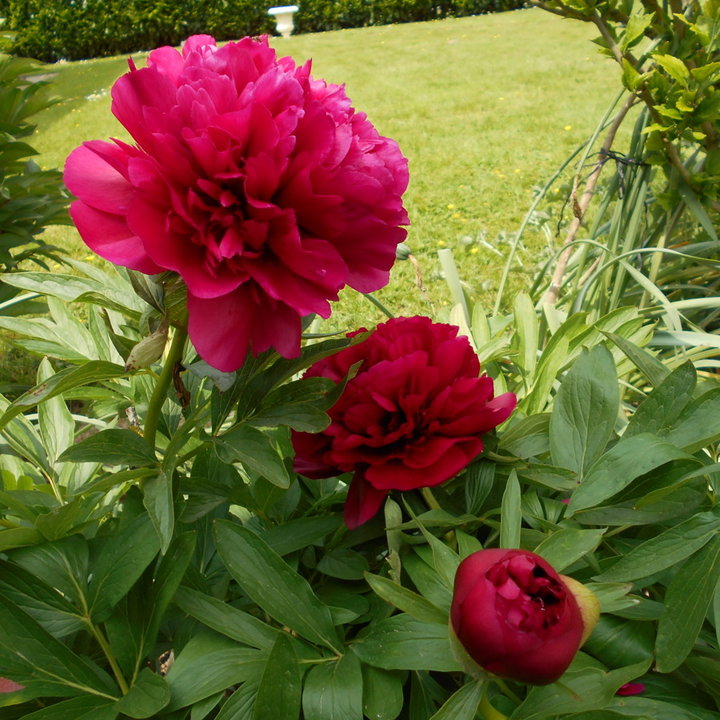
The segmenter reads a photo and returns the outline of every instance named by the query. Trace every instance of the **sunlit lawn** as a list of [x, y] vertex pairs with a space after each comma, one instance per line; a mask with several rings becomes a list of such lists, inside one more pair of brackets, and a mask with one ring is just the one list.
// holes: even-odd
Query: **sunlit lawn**
[[[419, 261], [433, 307], [429, 307], [415, 286], [415, 274], [409, 263], [399, 263], [390, 286], [378, 295], [397, 314], [421, 312], [440, 314], [448, 293], [440, 275], [436, 252], [440, 246], [454, 249], [462, 275], [475, 293], [489, 297], [498, 280], [503, 260], [488, 244], [504, 255], [506, 246], [496, 241], [498, 233], [515, 231], [532, 200], [533, 187], [543, 183], [559, 164], [593, 129], [620, 85], [613, 65], [596, 52], [591, 28], [534, 9], [476, 17], [297, 36], [273, 41], [279, 52], [302, 60], [313, 57], [314, 76], [345, 83], [356, 108], [366, 111], [382, 133], [396, 138], [410, 160], [411, 184], [406, 197], [412, 223], [408, 241]], [[110, 113], [109, 87], [127, 66], [125, 57], [58, 65], [56, 90], [65, 100], [41, 116], [39, 134], [34, 140], [44, 166], [61, 166], [67, 153], [84, 139], [126, 137]], [[363, 299], [346, 297], [331, 325], [341, 327], [378, 320], [377, 311]], [[52, 231], [52, 239], [85, 256], [86, 250], [72, 239], [72, 230]], [[529, 236], [530, 250], [524, 257], [527, 268], [535, 261], [533, 244], [544, 242], [539, 234]], [[513, 286], [521, 287], [528, 279], [516, 275]]]

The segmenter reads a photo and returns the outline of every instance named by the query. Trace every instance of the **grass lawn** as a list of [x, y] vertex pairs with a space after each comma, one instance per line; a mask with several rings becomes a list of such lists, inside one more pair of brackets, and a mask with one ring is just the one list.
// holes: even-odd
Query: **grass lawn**
[[[593, 129], [620, 85], [614, 65], [595, 51], [592, 29], [579, 22], [569, 22], [534, 8], [492, 15], [277, 38], [272, 41], [280, 54], [291, 54], [298, 62], [313, 57], [314, 76], [345, 84], [355, 107], [366, 112], [382, 133], [396, 139], [410, 160], [411, 182], [406, 199], [412, 223], [407, 241], [418, 258], [432, 305], [418, 291], [410, 263], [398, 263], [390, 286], [377, 295], [397, 314], [424, 313], [439, 317], [449, 298], [436, 255], [438, 247], [453, 247], [462, 275], [474, 293], [490, 297], [499, 280], [503, 260], [493, 246], [504, 255], [506, 246], [497, 241], [498, 234], [516, 230], [532, 199], [533, 188], [542, 184]], [[43, 166], [61, 166], [67, 153], [83, 140], [126, 136], [110, 112], [109, 86], [127, 69], [125, 57], [59, 64], [55, 89], [65, 100], [39, 117], [39, 133], [33, 140]], [[347, 292], [329, 326], [341, 328], [379, 320], [382, 316], [362, 298]], [[83, 257], [87, 253], [72, 229], [51, 229], [51, 239]], [[530, 271], [543, 238], [529, 235], [524, 261]], [[521, 274], [514, 278], [513, 287], [522, 287], [528, 279]]]

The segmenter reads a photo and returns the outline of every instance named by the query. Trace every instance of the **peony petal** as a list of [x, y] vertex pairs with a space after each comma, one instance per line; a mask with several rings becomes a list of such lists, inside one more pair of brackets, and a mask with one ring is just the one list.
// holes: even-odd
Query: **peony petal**
[[100, 256], [116, 264], [148, 274], [157, 274], [165, 269], [155, 264], [147, 254], [140, 238], [133, 234], [122, 216], [96, 210], [80, 201], [75, 201], [70, 208], [70, 214], [80, 234], [87, 245]]
[[344, 508], [344, 517], [345, 523], [350, 530], [355, 529], [368, 521], [377, 514], [389, 492], [375, 489], [372, 485], [365, 481], [362, 472], [358, 470], [352, 479]]
[[127, 155], [117, 146], [104, 143], [87, 143], [75, 149], [68, 157], [65, 164], [64, 180], [70, 191], [90, 207], [106, 212], [122, 215], [126, 211], [133, 193], [132, 186], [125, 177], [103, 157], [98, 151], [114, 157], [119, 164], [127, 166]]

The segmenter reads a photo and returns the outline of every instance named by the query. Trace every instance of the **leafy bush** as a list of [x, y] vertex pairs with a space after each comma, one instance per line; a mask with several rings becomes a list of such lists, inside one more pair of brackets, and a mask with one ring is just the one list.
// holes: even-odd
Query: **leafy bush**
[[[38, 236], [47, 225], [68, 223], [66, 210], [67, 198], [60, 172], [53, 170], [41, 170], [30, 158], [36, 151], [23, 140], [35, 131], [29, 118], [54, 102], [48, 91], [47, 75], [41, 75], [42, 69], [33, 61], [0, 54], [0, 273], [15, 271], [24, 260], [31, 259], [42, 264], [42, 259], [54, 251]], [[0, 280], [0, 304], [16, 295], [16, 289]]]
[[[170, 0], [87, 0], [83, 3], [72, 0], [6, 0], [6, 26], [20, 33], [13, 52], [47, 61], [81, 59], [150, 49], [165, 44], [176, 45], [191, 34], [208, 33], [221, 40], [273, 32], [275, 22], [266, 12], [271, 3], [259, 3], [252, 0], [181, 0], [177, 3]], [[522, 0], [339, 0], [308, 0], [301, 3], [296, 19], [296, 32], [313, 32], [400, 22], [420, 21], [455, 15], [459, 16], [521, 7]]]

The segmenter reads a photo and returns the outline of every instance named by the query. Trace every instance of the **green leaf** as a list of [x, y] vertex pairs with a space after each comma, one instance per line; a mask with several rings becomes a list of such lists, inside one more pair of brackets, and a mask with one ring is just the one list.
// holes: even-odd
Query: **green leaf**
[[564, 378], [556, 398], [550, 421], [550, 445], [553, 464], [575, 471], [579, 477], [583, 476], [589, 467], [600, 457], [612, 435], [619, 408], [619, 394], [614, 362], [611, 354], [603, 345], [597, 345], [590, 351], [584, 351]]
[[[38, 407], [38, 423], [44, 446], [50, 460], [54, 463], [65, 449], [73, 444], [75, 424], [70, 412], [62, 397], [58, 396], [46, 401]], [[46, 380], [54, 375], [54, 371], [48, 359], [44, 357], [38, 369], [38, 383]]]
[[484, 690], [484, 681], [471, 681], [455, 692], [432, 717], [430, 720], [473, 720], [476, 718]]
[[[678, 189], [687, 206], [711, 239], [716, 243], [719, 239], [714, 224], [712, 220], [695, 193], [687, 184], [680, 182]], [[717, 103], [717, 96], [715, 93], [712, 97]]]
[[403, 559], [403, 569], [407, 572], [418, 591], [435, 605], [445, 611], [449, 611], [452, 598], [452, 587], [448, 585], [444, 579], [440, 578], [432, 566], [432, 555], [427, 546], [415, 546], [414, 553], [408, 553]]
[[665, 610], [659, 621], [656, 649], [657, 659], [657, 669], [661, 672], [671, 672], [683, 662], [692, 649], [704, 620], [720, 577], [720, 537], [716, 537], [714, 541], [707, 545], [688, 560], [680, 569], [674, 577], [668, 588], [665, 598]]
[[86, 600], [89, 554], [88, 544], [84, 537], [74, 535], [57, 541], [20, 549], [11, 554], [11, 560], [58, 590], [77, 608], [82, 608]]
[[248, 529], [227, 521], [218, 521], [215, 525], [215, 539], [218, 552], [233, 578], [240, 584], [250, 598], [277, 621], [291, 628], [304, 638], [323, 645], [336, 652], [340, 645], [329, 609], [321, 602], [305, 579], [290, 568], [263, 540]]
[[115, 720], [119, 713], [114, 702], [94, 696], [83, 695], [78, 697], [56, 703], [22, 716], [24, 720]]
[[561, 715], [601, 709], [608, 705], [622, 685], [635, 679], [645, 673], [650, 664], [647, 660], [643, 662], [608, 671], [595, 667], [586, 667], [581, 670], [575, 670], [571, 667], [558, 682], [545, 686], [532, 688], [523, 702], [510, 716], [510, 720], [540, 720]]
[[720, 438], [720, 388], [714, 388], [701, 396], [687, 406], [670, 429], [664, 436], [665, 440], [682, 448], [689, 453], [694, 453]]
[[4, 561], [0, 561], [0, 591], [6, 598], [33, 618], [52, 635], [58, 638], [62, 638], [86, 626], [78, 610], [63, 596], [39, 577], [17, 565]]
[[207, 626], [241, 643], [263, 650], [270, 651], [277, 638], [278, 631], [255, 617], [220, 600], [197, 591], [186, 587], [180, 587], [174, 597], [174, 601], [181, 609]]
[[537, 362], [539, 325], [537, 315], [532, 300], [527, 293], [521, 292], [516, 295], [513, 311], [515, 323], [514, 324], [518, 346], [518, 355], [516, 359], [526, 384], [531, 384], [534, 375]]
[[280, 632], [277, 637], [268, 658], [267, 664], [259, 685], [252, 718], [254, 720], [276, 720], [280, 717], [284, 720], [296, 720], [300, 717], [302, 690], [302, 679], [296, 655], [289, 637], [286, 633]]
[[372, 589], [378, 596], [414, 618], [426, 622], [444, 624], [448, 621], [447, 614], [423, 597], [385, 577], [365, 573], [365, 578]]
[[86, 438], [63, 452], [59, 459], [63, 461], [76, 462], [98, 462], [109, 465], [147, 466], [156, 464], [157, 460], [154, 452], [147, 442], [132, 430], [112, 428], [103, 430]]
[[404, 704], [403, 683], [403, 673], [388, 671], [368, 665], [362, 665], [363, 693], [363, 715], [370, 720], [395, 720], [401, 712]]
[[283, 459], [279, 454], [269, 435], [247, 424], [243, 424], [233, 428], [216, 438], [215, 443], [216, 451], [222, 460], [229, 463], [238, 462], [242, 463], [253, 472], [265, 478], [273, 484], [286, 490], [290, 485], [290, 476]]
[[705, 512], [696, 515], [648, 540], [631, 550], [607, 570], [595, 578], [597, 581], [608, 582], [629, 581], [651, 576], [679, 563], [695, 553], [717, 534], [720, 523], [720, 518], [713, 513]]
[[652, 355], [620, 335], [610, 332], [604, 331], [604, 335], [610, 339], [633, 363], [643, 374], [652, 385], [656, 388], [671, 372], [665, 365]]
[[83, 385], [120, 377], [127, 374], [123, 368], [117, 365], [102, 361], [90, 361], [79, 367], [72, 367], [62, 370], [22, 395], [8, 407], [0, 418], [0, 431], [4, 428], [14, 417], [46, 400]]
[[252, 720], [252, 713], [258, 689], [258, 685], [259, 681], [250, 680], [245, 682], [230, 695], [223, 705], [215, 720]]
[[262, 538], [277, 554], [283, 556], [317, 543], [330, 533], [338, 529], [342, 524], [342, 517], [337, 516], [321, 516], [297, 518], [271, 528], [262, 534]]
[[158, 536], [161, 554], [165, 554], [172, 540], [175, 522], [172, 480], [163, 471], [145, 481], [142, 486], [143, 492], [143, 502]]
[[608, 667], [622, 666], [645, 661], [650, 662], [653, 657], [655, 638], [655, 628], [654, 623], [634, 621], [603, 614], [599, 619], [590, 637], [583, 647], [588, 652]]
[[624, 438], [646, 432], [658, 435], [665, 431], [673, 425], [692, 398], [696, 383], [697, 375], [692, 362], [688, 361], [677, 368], [658, 385], [640, 404], [631, 418], [623, 436]]
[[637, 478], [669, 462], [676, 460], [692, 460], [692, 457], [674, 445], [650, 434], [645, 433], [627, 438], [623, 438], [597, 461], [590, 469], [585, 479], [572, 495], [567, 514], [572, 514], [581, 510], [593, 507], [616, 494], [632, 483]]
[[188, 662], [177, 663], [190, 646], [189, 643], [169, 671], [166, 679], [171, 691], [171, 699], [164, 712], [170, 712], [190, 705], [245, 681], [259, 678], [266, 666], [267, 656], [257, 650], [246, 648], [230, 648], [202, 653]]
[[136, 719], [142, 719], [154, 717], [170, 702], [170, 689], [163, 677], [153, 672], [148, 668], [144, 668], [128, 693], [117, 702], [116, 709], [123, 714]]
[[513, 469], [510, 474], [507, 483], [502, 499], [501, 508], [500, 541], [500, 547], [505, 548], [518, 548], [520, 545], [520, 541], [522, 518], [520, 485], [517, 476], [516, 471]]
[[282, 385], [266, 395], [257, 412], [250, 418], [254, 426], [265, 426], [288, 425], [297, 431], [315, 433], [324, 430], [331, 421], [325, 411], [331, 406], [335, 398], [336, 383], [326, 377], [310, 377]]
[[621, 37], [621, 50], [624, 52], [634, 45], [633, 44], [642, 37], [645, 31], [652, 23], [653, 13], [633, 12], [628, 19], [624, 32]]
[[466, 508], [467, 512], [473, 515], [477, 514], [493, 488], [496, 464], [481, 458], [472, 462], [468, 467], [464, 479], [464, 485]]
[[654, 61], [659, 65], [674, 79], [684, 87], [687, 87], [688, 80], [690, 74], [688, 68], [682, 60], [672, 55], [657, 53], [652, 56]]
[[302, 706], [304, 717], [316, 720], [362, 720], [363, 714], [362, 704], [363, 694], [361, 665], [357, 658], [352, 653], [348, 653], [336, 662], [320, 664], [312, 667], [306, 678], [302, 698]]
[[86, 693], [111, 699], [117, 690], [109, 677], [99, 668], [77, 655], [51, 635], [32, 618], [14, 605], [11, 601], [0, 594], [0, 666], [5, 674], [33, 691], [37, 696], [64, 697]]
[[584, 530], [571, 528], [563, 528], [553, 533], [536, 547], [534, 552], [542, 557], [559, 572], [568, 567], [585, 555], [594, 551], [602, 540], [605, 529]]
[[91, 615], [95, 622], [101, 622], [107, 618], [117, 602], [124, 597], [157, 554], [159, 550], [159, 541], [152, 522], [147, 515], [138, 515], [106, 539], [94, 565], [88, 591], [88, 604]]
[[364, 574], [369, 568], [368, 562], [366, 557], [356, 551], [346, 548], [335, 548], [324, 555], [317, 564], [317, 569], [324, 574], [336, 578], [346, 580], [357, 580], [362, 579]]
[[0, 552], [16, 548], [35, 545], [43, 541], [43, 537], [35, 528], [29, 528], [22, 527], [0, 530]]
[[405, 614], [400, 614], [373, 624], [365, 635], [352, 645], [353, 652], [365, 663], [388, 670], [423, 670], [445, 672], [456, 672], [462, 669], [451, 649], [448, 626], [435, 623], [428, 623], [417, 620]]

